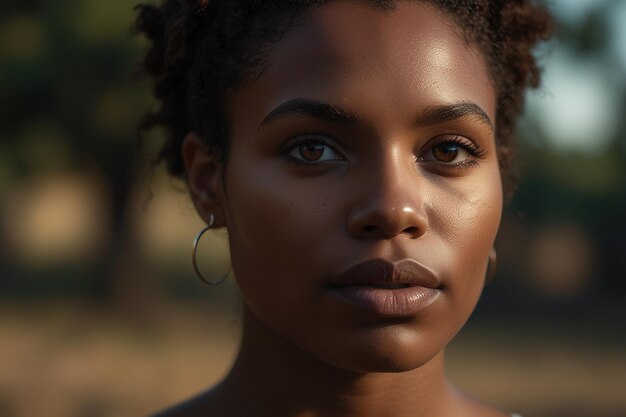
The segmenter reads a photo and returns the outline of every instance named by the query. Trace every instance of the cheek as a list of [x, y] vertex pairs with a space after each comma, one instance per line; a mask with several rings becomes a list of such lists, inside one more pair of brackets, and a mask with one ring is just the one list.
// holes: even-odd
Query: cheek
[[[248, 163], [232, 160], [226, 180], [227, 198], [228, 202], [227, 215], [232, 263], [236, 279], [247, 304], [261, 318], [275, 322], [296, 321], [298, 312], [307, 311], [306, 304], [312, 301], [311, 292], [323, 285], [320, 278], [324, 276], [324, 271], [314, 270], [319, 251], [330, 232], [328, 207], [318, 190], [307, 188], [306, 183], [285, 181], [284, 172], [280, 173], [272, 163]], [[254, 173], [245, 169], [254, 165]]]
[[499, 227], [503, 202], [501, 182], [498, 167], [494, 166], [481, 172], [480, 178], [469, 178], [453, 190], [441, 189], [433, 200], [429, 215], [434, 233], [440, 236], [440, 244], [446, 248], [440, 251], [441, 258], [435, 260], [444, 272], [446, 284], [449, 288], [450, 306], [468, 314], [472, 311], [477, 302], [483, 287], [490, 249], [493, 245]]

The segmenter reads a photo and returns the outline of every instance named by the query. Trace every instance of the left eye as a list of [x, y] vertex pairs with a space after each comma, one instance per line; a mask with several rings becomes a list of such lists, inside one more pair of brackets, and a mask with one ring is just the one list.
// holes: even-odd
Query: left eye
[[449, 164], [460, 163], [470, 159], [471, 155], [465, 147], [465, 146], [459, 143], [451, 141], [436, 143], [426, 154], [424, 157], [424, 161], [434, 161]]
[[326, 144], [318, 142], [309, 142], [295, 146], [289, 153], [290, 156], [301, 161], [311, 163], [332, 160], [340, 160], [341, 158], [339, 154]]

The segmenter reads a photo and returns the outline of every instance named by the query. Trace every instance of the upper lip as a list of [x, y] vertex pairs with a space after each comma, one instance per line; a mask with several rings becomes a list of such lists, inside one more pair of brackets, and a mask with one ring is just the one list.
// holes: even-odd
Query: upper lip
[[331, 285], [337, 287], [361, 285], [370, 286], [377, 286], [385, 288], [420, 286], [428, 288], [437, 289], [442, 285], [436, 274], [423, 265], [412, 259], [407, 259], [394, 262], [381, 259], [372, 259], [354, 265], [342, 271], [333, 277], [330, 282]]

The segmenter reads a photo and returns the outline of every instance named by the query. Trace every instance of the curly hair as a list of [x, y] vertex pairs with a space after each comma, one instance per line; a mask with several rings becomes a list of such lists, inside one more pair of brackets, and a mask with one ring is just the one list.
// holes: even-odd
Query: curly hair
[[[143, 69], [154, 78], [154, 95], [161, 103], [160, 109], [145, 116], [140, 125], [141, 130], [163, 125], [167, 130], [167, 139], [155, 162], [165, 161], [172, 176], [185, 176], [180, 147], [184, 138], [191, 131], [197, 132], [209, 144], [217, 147], [225, 159], [228, 153], [229, 123], [225, 102], [227, 94], [262, 72], [268, 47], [277, 42], [305, 16], [308, 9], [328, 4], [331, 0], [165, 0], [161, 6], [139, 5], [134, 29], [152, 42], [143, 62]], [[461, 26], [465, 40], [481, 49], [497, 93], [496, 142], [505, 191], [510, 192], [515, 182], [511, 167], [516, 121], [524, 108], [524, 94], [527, 88], [537, 88], [540, 82], [540, 69], [533, 54], [534, 47], [551, 34], [552, 18], [546, 9], [527, 0], [420, 0], [434, 4], [449, 14]], [[397, 0], [366, 0], [374, 7], [392, 10]]]

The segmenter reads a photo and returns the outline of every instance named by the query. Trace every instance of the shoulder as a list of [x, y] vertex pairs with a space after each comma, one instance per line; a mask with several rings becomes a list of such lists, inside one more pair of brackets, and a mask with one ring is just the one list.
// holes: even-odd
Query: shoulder
[[213, 392], [209, 391], [159, 412], [150, 416], [151, 417], [217, 417], [223, 415], [215, 404]]
[[152, 415], [149, 417], [190, 417], [211, 416], [211, 414], [203, 414], [201, 408], [196, 407], [189, 403], [185, 402], [162, 411]]
[[513, 415], [505, 413], [490, 406], [464, 393], [457, 391], [459, 401], [457, 403], [459, 407], [456, 411], [455, 415], [464, 415], [470, 417], [522, 417], [514, 414]]

